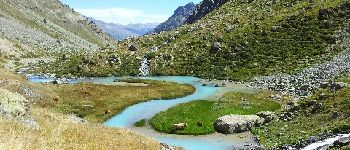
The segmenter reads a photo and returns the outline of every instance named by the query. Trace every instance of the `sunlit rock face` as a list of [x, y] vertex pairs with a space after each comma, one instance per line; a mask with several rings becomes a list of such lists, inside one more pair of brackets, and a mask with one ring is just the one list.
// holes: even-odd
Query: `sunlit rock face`
[[196, 7], [197, 6], [193, 3], [191, 2], [187, 4], [188, 5], [178, 7], [174, 12], [174, 13], [168, 20], [163, 23], [159, 25], [152, 31], [149, 33], [159, 33], [163, 31], [168, 31], [176, 28], [179, 27], [184, 24], [188, 17], [193, 14], [194, 11]]
[[221, 6], [230, 0], [205, 0], [198, 4], [195, 10], [192, 15], [190, 15], [187, 19], [185, 23], [191, 24], [202, 18], [217, 8]]

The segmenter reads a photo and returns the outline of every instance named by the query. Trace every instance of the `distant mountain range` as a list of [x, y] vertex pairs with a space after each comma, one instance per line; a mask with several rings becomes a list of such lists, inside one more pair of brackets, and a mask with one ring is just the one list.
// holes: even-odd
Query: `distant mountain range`
[[88, 18], [93, 22], [105, 32], [112, 36], [114, 38], [118, 40], [123, 40], [129, 37], [135, 36], [135, 37], [147, 34], [158, 33], [175, 29], [185, 24], [191, 24], [195, 22], [203, 17], [215, 9], [226, 3], [228, 0], [205, 0], [197, 5], [191, 2], [183, 6], [178, 7], [174, 12], [174, 14], [170, 17], [165, 22], [161, 23], [131, 24], [125, 25], [113, 23], [107, 23], [103, 21], [94, 19], [95, 18]]
[[88, 18], [92, 21], [105, 32], [112, 36], [114, 38], [118, 40], [122, 40], [132, 36], [140, 36], [145, 34], [149, 32], [159, 25], [159, 23], [155, 23], [137, 24], [131, 24], [125, 25], [114, 23], [107, 23], [103, 21], [94, 19], [95, 18]]

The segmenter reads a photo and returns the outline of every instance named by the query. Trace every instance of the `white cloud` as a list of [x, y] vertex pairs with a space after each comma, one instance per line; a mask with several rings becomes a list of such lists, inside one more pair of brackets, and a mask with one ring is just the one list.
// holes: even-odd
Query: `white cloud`
[[92, 17], [96, 19], [104, 21], [110, 23], [118, 23], [122, 24], [139, 23], [148, 23], [163, 22], [170, 16], [164, 15], [160, 15], [148, 14], [141, 10], [132, 9], [118, 8], [109, 8], [105, 9], [76, 9], [76, 11], [88, 17]]

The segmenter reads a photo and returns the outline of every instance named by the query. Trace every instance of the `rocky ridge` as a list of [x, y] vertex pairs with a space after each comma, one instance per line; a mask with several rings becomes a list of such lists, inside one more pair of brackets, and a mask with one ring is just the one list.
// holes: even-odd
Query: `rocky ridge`
[[166, 21], [157, 26], [157, 27], [150, 32], [151, 33], [159, 33], [162, 31], [168, 31], [176, 28], [184, 24], [188, 17], [193, 14], [194, 11], [196, 7], [197, 6], [193, 3], [191, 2], [187, 4], [188, 5], [178, 7], [174, 12], [174, 14]]
[[186, 23], [191, 24], [195, 22], [205, 16], [211, 12], [215, 9], [219, 7], [229, 1], [230, 0], [205, 0], [201, 2], [201, 3], [197, 5], [195, 10], [192, 15], [189, 16], [185, 22]]

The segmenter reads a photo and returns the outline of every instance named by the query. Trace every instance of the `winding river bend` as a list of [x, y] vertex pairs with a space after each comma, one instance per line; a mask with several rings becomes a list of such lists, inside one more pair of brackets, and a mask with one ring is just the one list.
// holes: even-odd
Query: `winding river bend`
[[[138, 133], [155, 139], [163, 143], [173, 146], [177, 146], [185, 148], [187, 150], [222, 150], [236, 148], [248, 148], [256, 145], [250, 133], [246, 133], [231, 135], [226, 135], [217, 133], [209, 135], [196, 136], [184, 135], [177, 135], [158, 133], [148, 126], [139, 128], [132, 127], [134, 123], [142, 119], [149, 119], [159, 112], [163, 111], [178, 104], [206, 98], [212, 97], [220, 93], [223, 89], [219, 87], [202, 86], [199, 78], [182, 76], [164, 76], [160, 77], [141, 77], [141, 79], [157, 80], [175, 82], [183, 84], [190, 84], [196, 88], [196, 92], [191, 95], [179, 98], [168, 100], [153, 100], [137, 104], [129, 107], [119, 114], [116, 115], [102, 124], [111, 127], [126, 128]], [[124, 77], [102, 77], [100, 78], [90, 78], [70, 80], [69, 83], [89, 82], [97, 84], [112, 84], [115, 79]], [[56, 80], [52, 78], [28, 77], [28, 80], [39, 83], [50, 82]], [[239, 91], [241, 87], [237, 87]]]

